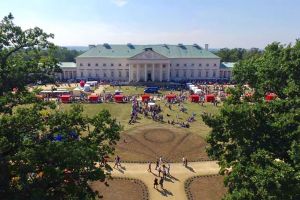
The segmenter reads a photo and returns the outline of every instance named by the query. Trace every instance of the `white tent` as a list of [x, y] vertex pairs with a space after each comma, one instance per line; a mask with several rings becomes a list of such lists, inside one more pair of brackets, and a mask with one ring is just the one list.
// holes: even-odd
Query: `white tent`
[[83, 90], [85, 92], [90, 92], [91, 89], [89, 84], [85, 84]]
[[193, 91], [195, 92], [193, 93], [198, 94], [202, 94], [202, 90], [201, 89], [197, 89]]
[[194, 87], [196, 86], [192, 84], [193, 85], [189, 85], [189, 89], [191, 90], [193, 86]]
[[73, 90], [73, 96], [79, 97], [81, 94], [82, 89], [81, 89], [77, 87]]
[[148, 107], [154, 106], [156, 104], [153, 102], [149, 102], [148, 105]]
[[85, 83], [91, 86], [93, 86], [97, 85], [98, 82], [96, 81], [88, 81]]

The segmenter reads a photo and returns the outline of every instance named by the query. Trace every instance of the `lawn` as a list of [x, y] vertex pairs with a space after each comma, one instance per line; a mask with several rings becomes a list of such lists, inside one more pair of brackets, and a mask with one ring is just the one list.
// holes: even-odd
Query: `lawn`
[[[161, 105], [163, 111], [162, 113], [164, 117], [164, 121], [171, 120], [177, 121], [176, 115], [178, 115], [178, 121], [185, 121], [191, 116], [193, 112], [196, 114], [196, 121], [191, 123], [190, 129], [186, 129], [190, 132], [198, 134], [202, 137], [206, 137], [210, 129], [206, 126], [202, 120], [201, 115], [204, 112], [214, 114], [218, 113], [220, 107], [215, 107], [210, 103], [206, 103], [202, 106], [198, 104], [189, 102], [184, 103], [184, 105], [187, 109], [187, 112], [185, 113], [179, 111], [179, 107], [177, 105], [173, 105], [171, 110], [164, 106], [164, 100], [160, 102], [158, 100], [157, 104]], [[82, 104], [84, 108], [84, 114], [91, 116], [95, 115], [103, 109], [107, 109], [111, 113], [112, 117], [116, 118], [121, 124], [124, 128], [124, 131], [143, 125], [148, 125], [153, 124], [157, 125], [161, 122], [154, 122], [151, 118], [146, 118], [140, 114], [140, 118], [136, 124], [130, 125], [128, 123], [130, 117], [131, 109], [131, 103], [101, 103], [99, 104]], [[71, 104], [63, 104], [60, 106], [61, 110], [67, 110], [71, 108]], [[169, 116], [168, 118], [167, 113]]]

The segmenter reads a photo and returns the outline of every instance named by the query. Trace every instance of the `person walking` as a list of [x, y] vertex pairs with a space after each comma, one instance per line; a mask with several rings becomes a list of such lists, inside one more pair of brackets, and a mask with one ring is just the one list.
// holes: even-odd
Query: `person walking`
[[166, 164], [168, 165], [167, 172], [167, 173], [170, 177], [170, 163]]
[[158, 179], [156, 177], [154, 180], [154, 188], [157, 189], [158, 183]]
[[157, 159], [156, 164], [156, 165], [155, 169], [156, 171], [159, 166], [159, 159], [158, 161]]
[[162, 173], [161, 167], [158, 168], [159, 176], [160, 178], [161, 171]]
[[162, 157], [160, 157], [159, 160], [159, 165], [161, 166], [163, 162], [162, 159]]
[[153, 163], [149, 162], [148, 167], [148, 172], [152, 172], [151, 169], [151, 164]]
[[185, 164], [185, 156], [184, 158], [183, 156], [182, 161], [183, 167]]
[[186, 158], [185, 160], [185, 167], [189, 166], [188, 165], [188, 162]]
[[163, 185], [164, 181], [163, 177], [162, 177], [159, 182], [159, 183], [161, 187], [161, 189], [164, 189]]
[[117, 165], [117, 169], [119, 164], [118, 161], [119, 163], [119, 158], [117, 154], [117, 157], [115, 159], [115, 164], [113, 168], [115, 168]]

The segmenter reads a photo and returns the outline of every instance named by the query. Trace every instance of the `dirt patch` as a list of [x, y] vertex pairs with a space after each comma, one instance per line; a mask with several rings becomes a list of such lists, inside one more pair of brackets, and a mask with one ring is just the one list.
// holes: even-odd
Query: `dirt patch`
[[227, 190], [224, 185], [223, 182], [224, 177], [222, 176], [211, 176], [207, 177], [203, 177], [193, 178], [193, 179], [190, 184], [189, 182], [189, 186], [188, 190], [192, 195], [192, 199], [211, 200], [220, 200], [226, 194]]
[[116, 147], [116, 154], [120, 156], [122, 160], [131, 161], [139, 161], [143, 162], [152, 161], [156, 161], [161, 155], [164, 160], [171, 162], [181, 162], [183, 156], [189, 160], [187, 161], [192, 161], [207, 160], [208, 158], [205, 150], [206, 144], [203, 138], [195, 134], [183, 131], [183, 129], [170, 128], [162, 127], [140, 127], [130, 131], [128, 131], [121, 134], [121, 138]]
[[107, 186], [104, 182], [96, 181], [91, 183], [90, 186], [91, 187], [93, 191], [98, 191], [100, 196], [96, 199], [113, 200], [140, 200], [147, 199], [148, 195], [148, 191], [147, 191], [146, 187], [141, 181], [132, 179], [133, 180], [117, 179], [112, 179], [107, 181]]

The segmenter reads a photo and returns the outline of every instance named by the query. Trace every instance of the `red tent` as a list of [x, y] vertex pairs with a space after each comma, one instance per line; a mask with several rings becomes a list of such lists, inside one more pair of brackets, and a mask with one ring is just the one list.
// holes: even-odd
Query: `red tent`
[[119, 103], [123, 102], [123, 100], [124, 96], [122, 95], [116, 95], [114, 96], [115, 102]]
[[209, 95], [205, 95], [206, 102], [211, 102], [215, 101], [215, 96], [212, 94], [207, 94]]
[[167, 100], [170, 101], [176, 98], [176, 95], [174, 94], [169, 94], [167, 95], [166, 96]]
[[99, 98], [99, 97], [96, 93], [93, 93], [88, 97], [89, 101], [89, 102], [96, 103], [98, 102]]
[[80, 82], [80, 87], [84, 87], [85, 83], [84, 79], [83, 81], [82, 79]]
[[200, 98], [200, 96], [196, 94], [192, 94], [194, 95], [190, 95], [190, 98], [191, 102], [195, 102], [195, 103], [199, 102]]
[[143, 94], [145, 95], [142, 95], [142, 102], [149, 101], [150, 97], [151, 96], [147, 94]]
[[270, 93], [266, 95], [265, 98], [266, 101], [271, 101], [277, 98], [277, 95], [274, 93]]
[[70, 103], [71, 101], [71, 95], [63, 95], [59, 98], [61, 98], [62, 103]]

